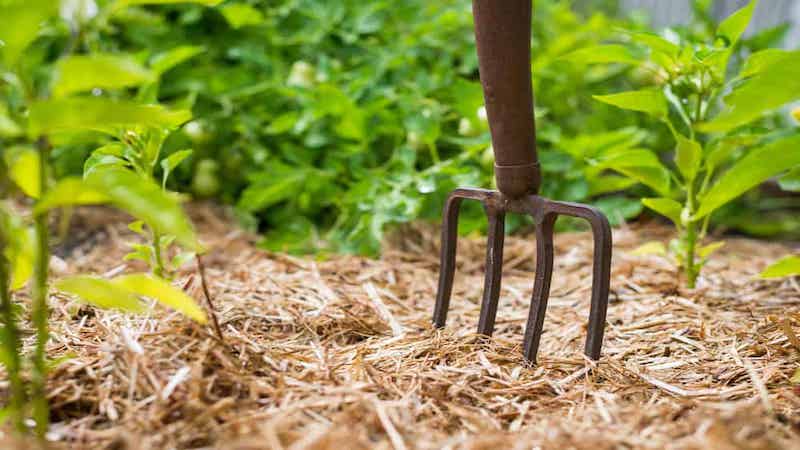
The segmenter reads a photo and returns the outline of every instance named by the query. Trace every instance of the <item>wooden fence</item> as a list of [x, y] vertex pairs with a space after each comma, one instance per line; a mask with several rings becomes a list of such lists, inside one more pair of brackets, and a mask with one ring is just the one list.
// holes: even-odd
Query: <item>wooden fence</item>
[[[754, 18], [748, 33], [758, 30], [775, 26], [787, 21], [792, 22], [793, 26], [783, 45], [792, 48], [800, 47], [800, 0], [761, 0], [756, 10]], [[683, 23], [689, 20], [691, 13], [690, 0], [621, 0], [620, 5], [623, 11], [640, 10], [644, 11], [648, 14], [656, 28]], [[746, 4], [749, 0], [716, 0], [714, 4], [714, 13], [716, 17], [722, 18]]]

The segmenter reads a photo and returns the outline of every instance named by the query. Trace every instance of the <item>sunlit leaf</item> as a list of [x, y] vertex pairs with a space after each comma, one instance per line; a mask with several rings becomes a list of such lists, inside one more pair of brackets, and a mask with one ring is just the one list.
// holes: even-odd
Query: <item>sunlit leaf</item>
[[160, 53], [153, 57], [150, 63], [150, 67], [153, 72], [160, 75], [182, 63], [205, 51], [205, 47], [195, 46], [179, 46], [168, 51]]
[[166, 306], [171, 308], [194, 320], [199, 323], [206, 323], [207, 318], [205, 313], [190, 296], [181, 290], [173, 286], [165, 280], [146, 274], [132, 274], [117, 277], [112, 280], [114, 284], [140, 295], [151, 298]]
[[800, 192], [800, 167], [797, 167], [779, 179], [779, 184], [781, 188], [786, 191], [796, 192]]
[[93, 305], [106, 309], [118, 309], [131, 312], [144, 312], [145, 308], [134, 292], [127, 288], [119, 284], [102, 278], [87, 276], [75, 276], [59, 280], [54, 284], [58, 290], [78, 296], [82, 300]]
[[208, 6], [215, 6], [221, 3], [224, 0], [118, 0], [114, 5], [114, 9], [117, 10], [130, 6], [141, 5], [150, 5], [173, 4], [187, 3], [188, 4], [198, 4]]
[[717, 36], [725, 39], [727, 44], [731, 46], [737, 42], [747, 28], [751, 20], [754, 11], [759, 0], [751, 0], [746, 6], [738, 10], [722, 21], [718, 27], [716, 32]]
[[637, 65], [641, 63], [641, 58], [637, 58], [629, 47], [622, 45], [610, 44], [608, 45], [600, 45], [579, 49], [564, 56], [564, 59], [583, 64], [608, 63], [622, 63], [626, 64]]
[[229, 3], [220, 8], [220, 11], [225, 18], [232, 27], [237, 29], [245, 26], [258, 25], [264, 22], [264, 16], [259, 10], [248, 4], [244, 3]]
[[16, 229], [12, 230], [14, 243], [6, 249], [5, 253], [6, 257], [11, 263], [11, 282], [10, 287], [12, 291], [20, 290], [25, 285], [32, 275], [35, 258], [35, 250], [36, 242], [34, 230], [20, 225]]
[[646, 46], [652, 50], [662, 53], [670, 57], [676, 57], [680, 51], [680, 47], [674, 43], [656, 34], [645, 32], [638, 32], [622, 31], [629, 36], [632, 41]]
[[56, 65], [53, 92], [54, 97], [62, 97], [73, 93], [91, 90], [95, 88], [108, 89], [116, 89], [139, 85], [155, 81], [155, 74], [133, 60], [130, 56], [98, 53], [86, 55], [72, 55], [61, 59]]
[[126, 147], [125, 145], [118, 143], [112, 143], [94, 150], [84, 163], [83, 176], [87, 177], [95, 170], [100, 168], [117, 167], [124, 167], [128, 164], [123, 157]]
[[726, 107], [717, 117], [710, 121], [699, 125], [698, 129], [705, 132], [725, 132], [760, 118], [764, 114], [793, 101], [800, 99], [800, 52], [794, 52], [781, 59], [780, 63], [770, 65], [768, 69], [764, 70], [740, 83], [724, 99]]
[[631, 91], [608, 95], [596, 95], [592, 97], [599, 101], [624, 109], [642, 112], [649, 114], [657, 118], [663, 118], [667, 116], [668, 110], [668, 105], [666, 97], [660, 90], [650, 89], [646, 90]]
[[127, 212], [136, 218], [142, 220], [161, 234], [173, 234], [181, 244], [194, 251], [202, 251], [202, 247], [197, 239], [190, 221], [180, 205], [172, 196], [168, 195], [155, 183], [142, 177], [131, 171], [115, 168], [110, 168], [95, 171], [85, 180], [89, 185], [99, 191], [104, 193], [113, 205]]
[[159, 105], [146, 105], [137, 103], [90, 97], [91, 98], [70, 98], [36, 102], [30, 107], [29, 122], [29, 131], [31, 135], [36, 136], [43, 133], [86, 130], [94, 130], [114, 135], [118, 128], [133, 125], [174, 128], [191, 119], [191, 112], [184, 110], [171, 111]]
[[49, 189], [45, 195], [36, 204], [34, 208], [34, 214], [41, 214], [54, 208], [68, 206], [89, 205], [105, 203], [108, 199], [104, 192], [90, 185], [80, 178], [76, 177], [68, 177], [62, 179]]
[[787, 256], [774, 263], [761, 272], [760, 277], [765, 279], [774, 278], [780, 278], [792, 276], [800, 276], [800, 256]]
[[166, 187], [166, 183], [171, 172], [183, 161], [190, 156], [194, 152], [190, 149], [187, 149], [178, 151], [161, 160], [160, 165], [163, 171], [162, 176], [162, 188]]
[[0, 55], [9, 65], [13, 65], [26, 48], [38, 35], [41, 25], [48, 19], [56, 15], [59, 5], [59, 0], [5, 0], [0, 3], [0, 16], [4, 24], [0, 28], [0, 40], [2, 44], [0, 48]]
[[750, 55], [745, 62], [742, 70], [739, 75], [740, 78], [747, 78], [761, 73], [767, 70], [771, 67], [784, 61], [796, 61], [800, 54], [800, 50], [788, 50], [773, 48], [756, 52]]
[[790, 383], [797, 385], [800, 385], [800, 367], [795, 370], [795, 371], [791, 378], [789, 379]]
[[675, 164], [685, 179], [689, 181], [694, 180], [701, 163], [703, 150], [699, 143], [693, 140], [687, 138], [678, 134], [675, 158]]
[[646, 198], [642, 200], [642, 204], [652, 210], [660, 214], [669, 219], [679, 226], [682, 223], [681, 218], [681, 213], [683, 209], [682, 205], [673, 199], [667, 198]]
[[630, 252], [631, 255], [638, 256], [646, 256], [650, 255], [665, 256], [667, 252], [666, 246], [662, 242], [656, 241], [651, 241], [641, 245], [635, 249]]
[[715, 242], [702, 246], [697, 249], [697, 254], [702, 258], [707, 258], [713, 253], [725, 246], [725, 241]]
[[728, 202], [772, 177], [800, 165], [800, 136], [796, 135], [775, 141], [753, 150], [731, 167], [709, 190], [700, 200], [700, 206], [695, 215], [695, 219], [699, 219], [711, 213]]
[[11, 161], [7, 161], [9, 172], [8, 176], [29, 197], [36, 198], [40, 197], [40, 166], [39, 153], [32, 149], [21, 149], [21, 151], [16, 153]]
[[628, 176], [647, 186], [651, 187], [656, 193], [663, 195], [669, 195], [671, 187], [670, 177], [668, 169], [661, 167], [630, 167], [628, 168], [619, 168], [615, 170]]

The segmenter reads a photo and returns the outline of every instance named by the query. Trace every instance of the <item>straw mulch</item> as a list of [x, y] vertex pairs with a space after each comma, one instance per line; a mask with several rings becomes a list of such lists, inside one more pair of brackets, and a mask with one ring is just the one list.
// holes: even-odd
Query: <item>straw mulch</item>
[[[706, 268], [697, 290], [686, 290], [671, 262], [656, 256], [630, 256], [630, 250], [650, 239], [667, 240], [669, 231], [655, 226], [615, 230], [612, 293], [602, 361], [594, 365], [582, 356], [591, 279], [591, 237], [584, 233], [559, 234], [556, 244], [556, 259], [550, 304], [537, 367], [523, 365], [521, 346], [533, 277], [535, 246], [532, 238], [507, 238], [502, 295], [496, 332], [492, 340], [475, 335], [483, 277], [483, 242], [477, 238], [461, 240], [458, 273], [447, 328], [437, 331], [430, 324], [438, 267], [438, 236], [432, 228], [407, 228], [394, 240], [380, 260], [344, 256], [321, 260], [266, 253], [254, 246], [255, 238], [229, 225], [218, 209], [199, 208], [195, 216], [211, 252], [204, 261], [225, 340], [220, 344], [211, 327], [199, 326], [159, 306], [147, 317], [97, 311], [56, 292], [53, 297], [51, 356], [67, 357], [52, 373], [50, 387], [54, 424], [49, 437], [57, 448], [162, 449], [171, 448], [266, 449], [607, 448], [800, 449], [800, 388], [789, 381], [800, 362], [800, 288], [796, 280], [762, 281], [753, 278], [770, 260], [791, 250], [790, 246], [734, 238]], [[88, 272], [108, 275], [141, 268], [120, 260], [133, 236], [118, 221], [100, 220], [109, 212], [92, 208], [80, 215], [70, 240], [61, 247], [62, 264], [54, 264], [57, 274]], [[203, 298], [194, 266], [188, 266], [178, 280], [200, 302]]]

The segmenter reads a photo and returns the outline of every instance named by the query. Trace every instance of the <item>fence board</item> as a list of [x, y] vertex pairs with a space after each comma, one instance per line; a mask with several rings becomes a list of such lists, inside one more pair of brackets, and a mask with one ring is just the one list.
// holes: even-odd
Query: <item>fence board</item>
[[[753, 21], [747, 33], [778, 25], [788, 20], [793, 23], [793, 27], [786, 39], [785, 45], [792, 48], [800, 46], [800, 1], [792, 0], [762, 0], [757, 7]], [[652, 18], [653, 25], [658, 28], [685, 23], [690, 19], [691, 13], [690, 0], [621, 0], [622, 11], [643, 10]], [[714, 7], [714, 13], [717, 18], [723, 18], [746, 4], [749, 0], [716, 0]]]

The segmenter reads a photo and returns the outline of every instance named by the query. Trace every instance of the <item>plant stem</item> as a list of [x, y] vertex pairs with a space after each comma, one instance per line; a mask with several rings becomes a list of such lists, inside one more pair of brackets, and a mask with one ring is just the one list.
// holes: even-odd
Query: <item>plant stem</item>
[[153, 267], [153, 274], [160, 278], [163, 278], [165, 270], [164, 267], [162, 251], [161, 242], [161, 237], [160, 233], [153, 229], [152, 232], [152, 246], [154, 255], [155, 263], [155, 267]]
[[202, 289], [208, 305], [210, 314], [215, 331], [220, 341], [225, 345], [225, 339], [218, 320], [214, 303], [212, 301], [211, 295], [207, 283], [205, 273], [205, 267], [202, 258], [200, 254], [196, 254], [195, 257], [197, 262], [198, 270], [200, 277]]
[[0, 317], [2, 321], [4, 336], [3, 343], [7, 356], [6, 367], [9, 383], [9, 395], [8, 406], [12, 424], [18, 433], [25, 432], [24, 413], [25, 389], [20, 376], [21, 362], [20, 363], [22, 349], [10, 289], [10, 282], [11, 268], [9, 262], [2, 253], [8, 244], [2, 230], [0, 230]]
[[[33, 356], [31, 382], [31, 401], [36, 435], [43, 438], [48, 428], [49, 416], [49, 409], [46, 394], [47, 369], [46, 352], [46, 346], [49, 339], [48, 320], [48, 291], [49, 245], [48, 214], [44, 212], [37, 215], [35, 219], [35, 229], [37, 240], [37, 251], [34, 269], [34, 277], [32, 291], [32, 320], [36, 333], [36, 343]], [[37, 143], [39, 150], [39, 171], [40, 199], [45, 195], [47, 186], [48, 163], [50, 144], [46, 137], [42, 136]]]
[[695, 288], [698, 275], [697, 267], [695, 263], [695, 252], [697, 241], [697, 222], [689, 222], [686, 227], [686, 240], [685, 273], [687, 277], [687, 286], [692, 289]]

